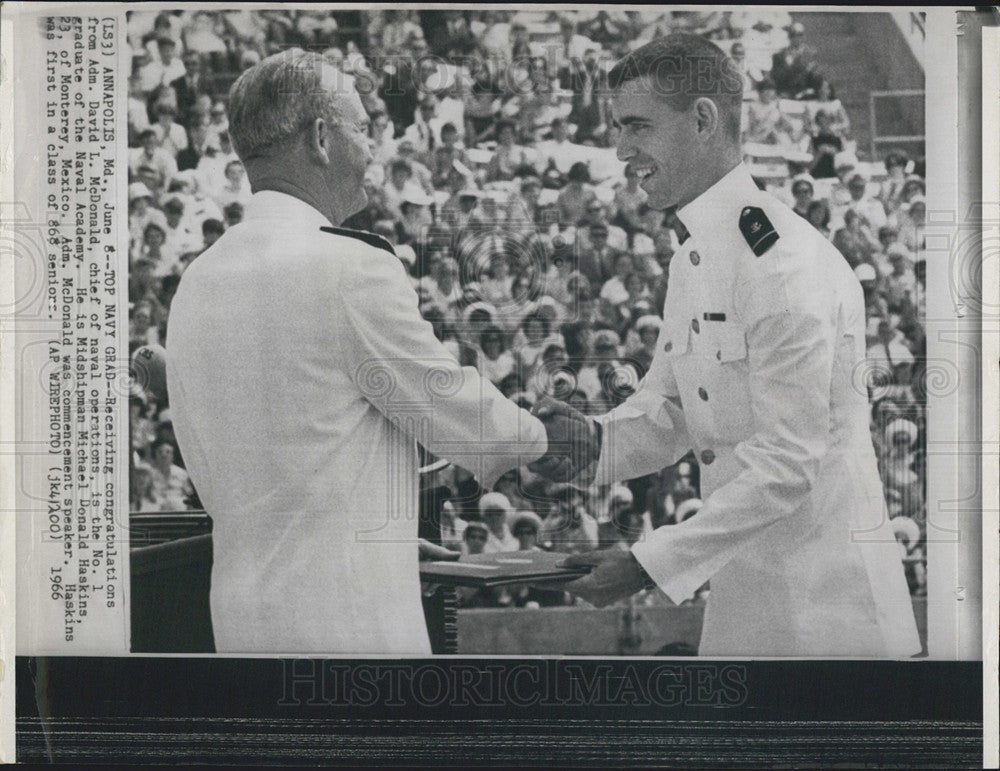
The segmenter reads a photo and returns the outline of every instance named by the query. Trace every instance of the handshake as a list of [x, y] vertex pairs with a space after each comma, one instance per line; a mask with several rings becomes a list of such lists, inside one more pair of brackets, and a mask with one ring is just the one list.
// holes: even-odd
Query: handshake
[[[600, 454], [602, 437], [600, 424], [568, 405], [548, 397], [542, 397], [534, 407], [531, 412], [542, 421], [547, 433], [548, 449], [540, 459], [528, 465], [529, 470], [555, 482], [569, 482], [587, 471], [592, 478]], [[585, 483], [591, 481], [587, 478], [578, 480]]]

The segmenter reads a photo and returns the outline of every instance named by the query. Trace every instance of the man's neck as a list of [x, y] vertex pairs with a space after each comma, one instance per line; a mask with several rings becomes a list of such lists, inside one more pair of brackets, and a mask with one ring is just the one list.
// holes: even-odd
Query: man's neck
[[298, 199], [311, 206], [325, 216], [333, 225], [339, 225], [351, 214], [345, 202], [338, 200], [331, 200], [331, 196], [325, 195], [316, 190], [314, 186], [289, 178], [285, 173], [265, 172], [255, 176], [251, 184], [254, 193], [267, 190], [282, 193]]
[[713, 174], [708, 174], [701, 180], [698, 183], [688, 196], [686, 200], [679, 202], [676, 207], [679, 210], [700, 198], [706, 192], [732, 172], [736, 167], [742, 163], [742, 159], [738, 155], [721, 158]]

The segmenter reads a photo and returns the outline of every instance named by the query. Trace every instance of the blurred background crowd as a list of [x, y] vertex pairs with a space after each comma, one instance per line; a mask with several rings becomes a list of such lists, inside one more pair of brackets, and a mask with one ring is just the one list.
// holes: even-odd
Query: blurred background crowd
[[[925, 592], [924, 262], [921, 256], [925, 211], [923, 146], [861, 148], [852, 128], [860, 116], [841, 101], [824, 59], [796, 14], [779, 11], [605, 11], [595, 7], [574, 12], [437, 10], [329, 11], [273, 10], [134, 12], [128, 16], [132, 66], [129, 88], [130, 351], [147, 344], [165, 344], [169, 308], [184, 269], [229, 228], [238, 225], [251, 192], [227, 132], [226, 93], [240, 72], [271, 54], [296, 46], [315, 51], [351, 77], [371, 118], [370, 141], [375, 160], [366, 177], [369, 205], [343, 224], [386, 237], [411, 276], [423, 315], [448, 350], [526, 408], [546, 394], [594, 415], [610, 410], [631, 394], [649, 366], [655, 346], [674, 254], [686, 234], [673, 213], [649, 210], [633, 170], [615, 158], [616, 127], [609, 113], [605, 76], [613, 61], [652, 38], [680, 29], [705, 35], [731, 54], [744, 79], [744, 155], [759, 186], [782, 199], [836, 245], [862, 285], [868, 311], [868, 372], [860, 384], [870, 391], [872, 436], [912, 593]], [[626, 547], [652, 530], [698, 515], [699, 467], [693, 455], [661, 472], [623, 484], [583, 491], [547, 482], [523, 468], [505, 475], [492, 490], [483, 490], [465, 470], [452, 466], [424, 475], [445, 545], [466, 554], [527, 549], [568, 551]], [[133, 512], [170, 512], [199, 507], [173, 434], [168, 405], [137, 385], [131, 399]], [[466, 591], [460, 599], [467, 606], [538, 606], [572, 602], [561, 591]]]

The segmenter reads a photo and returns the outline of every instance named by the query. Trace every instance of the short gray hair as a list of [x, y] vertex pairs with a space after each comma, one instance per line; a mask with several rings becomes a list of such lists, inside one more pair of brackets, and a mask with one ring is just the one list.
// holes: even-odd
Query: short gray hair
[[[227, 110], [230, 137], [237, 155], [244, 161], [265, 155], [273, 145], [294, 135], [319, 118], [336, 123], [336, 93], [323, 83], [324, 68], [332, 69], [319, 54], [295, 48], [268, 57], [243, 72], [230, 89]], [[350, 79], [343, 75], [344, 86], [351, 85]]]

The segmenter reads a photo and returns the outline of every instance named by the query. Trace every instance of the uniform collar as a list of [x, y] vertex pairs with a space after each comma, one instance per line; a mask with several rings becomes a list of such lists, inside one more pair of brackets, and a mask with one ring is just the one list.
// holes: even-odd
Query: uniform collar
[[738, 223], [741, 211], [760, 192], [747, 167], [741, 162], [728, 173], [695, 199], [677, 211], [677, 216], [696, 241], [718, 239], [721, 224], [729, 222], [734, 224]]
[[294, 220], [305, 229], [316, 228], [333, 225], [328, 218], [312, 206], [304, 201], [291, 195], [271, 190], [263, 190], [253, 194], [245, 207], [244, 220], [271, 219]]

